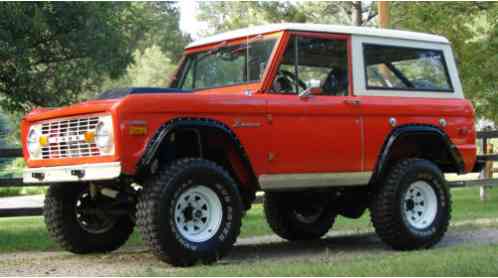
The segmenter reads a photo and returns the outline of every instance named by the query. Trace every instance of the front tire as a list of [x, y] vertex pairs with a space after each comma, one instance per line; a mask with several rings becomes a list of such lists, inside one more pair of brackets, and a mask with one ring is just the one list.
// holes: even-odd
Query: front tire
[[371, 208], [371, 219], [377, 233], [382, 240], [396, 250], [408, 250], [428, 248], [439, 242], [447, 230], [451, 215], [451, 195], [442, 173], [434, 163], [421, 159], [406, 159], [396, 164], [387, 175], [384, 183], [377, 193], [373, 200]]
[[311, 240], [320, 238], [328, 232], [334, 223], [337, 213], [328, 204], [327, 200], [321, 200], [320, 196], [313, 194], [307, 198], [303, 198], [303, 194], [296, 193], [276, 192], [265, 192], [264, 203], [264, 211], [267, 222], [272, 230], [279, 236], [289, 241], [306, 240]]
[[101, 252], [109, 252], [118, 249], [127, 241], [133, 230], [134, 224], [129, 215], [113, 216], [102, 206], [111, 201], [106, 197], [99, 194], [94, 199], [90, 198], [89, 187], [87, 184], [79, 183], [66, 183], [62, 184], [51, 185], [45, 198], [44, 209], [44, 216], [49, 235], [53, 239], [65, 250], [74, 253], [81, 254]]
[[158, 175], [150, 179], [146, 184], [137, 206], [137, 224], [143, 239], [157, 257], [163, 261], [176, 266], [190, 266], [197, 262], [212, 263], [228, 253], [236, 240], [240, 232], [242, 212], [242, 201], [235, 182], [224, 169], [212, 162], [201, 159], [187, 159], [178, 160], [166, 168], [159, 171]]

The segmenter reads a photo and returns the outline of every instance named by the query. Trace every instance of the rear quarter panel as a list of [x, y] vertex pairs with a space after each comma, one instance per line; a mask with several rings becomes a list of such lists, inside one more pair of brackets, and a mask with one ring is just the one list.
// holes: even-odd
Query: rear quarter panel
[[[396, 118], [396, 126], [411, 124], [425, 124], [435, 126], [443, 130], [457, 147], [465, 163], [465, 171], [471, 171], [476, 160], [475, 131], [474, 123], [475, 119], [474, 109], [469, 101], [465, 100], [452, 49], [450, 43], [433, 42], [429, 41], [374, 37], [359, 35], [352, 35], [352, 62], [354, 95], [361, 99], [361, 110], [364, 127], [365, 151], [365, 170], [370, 170], [374, 168], [385, 141], [393, 128], [388, 122], [391, 117]], [[365, 44], [372, 44], [412, 48], [438, 50], [443, 52], [453, 92], [428, 92], [366, 89], [366, 77], [363, 48]], [[441, 118], [447, 122], [446, 127], [440, 124]]]
[[[362, 115], [364, 123], [365, 149], [365, 167], [369, 170], [373, 170], [384, 143], [393, 129], [398, 126], [414, 124], [425, 124], [435, 126], [441, 129], [449, 136], [452, 143], [456, 145], [465, 163], [465, 171], [471, 171], [475, 162], [476, 154], [474, 116], [474, 111], [470, 102], [463, 99], [408, 98], [398, 97], [383, 97], [361, 96], [362, 106]], [[396, 119], [396, 125], [394, 128], [389, 122], [390, 117]], [[440, 124], [441, 119], [447, 122], [446, 127]]]

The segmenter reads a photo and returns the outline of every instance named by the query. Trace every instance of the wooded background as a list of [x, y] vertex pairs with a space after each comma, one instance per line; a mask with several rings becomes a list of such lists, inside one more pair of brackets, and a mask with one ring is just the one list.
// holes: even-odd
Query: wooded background
[[[0, 146], [18, 143], [18, 127], [20, 116], [37, 106], [60, 106], [91, 98], [102, 91], [115, 87], [138, 86], [167, 86], [185, 45], [192, 40], [191, 35], [182, 32], [179, 25], [180, 15], [179, 4], [174, 2], [129, 2], [125, 3], [69, 2], [40, 2], [36, 3], [2, 2], [0, 7]], [[457, 58], [465, 95], [474, 103], [479, 117], [488, 119], [495, 123], [498, 119], [498, 2], [393, 2], [389, 4], [390, 18], [389, 28], [427, 32], [446, 36], [452, 43]], [[298, 2], [294, 1], [266, 2], [197, 2], [197, 19], [206, 24], [201, 30], [202, 36], [239, 28], [267, 23], [300, 22], [331, 24], [378, 26], [378, 5], [374, 2]]]

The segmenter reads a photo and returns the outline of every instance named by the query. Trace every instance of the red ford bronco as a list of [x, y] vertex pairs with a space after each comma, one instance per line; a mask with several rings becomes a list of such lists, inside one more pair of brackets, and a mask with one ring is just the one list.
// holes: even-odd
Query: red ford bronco
[[185, 266], [199, 262], [210, 263], [227, 254], [238, 237], [244, 212], [249, 209], [257, 191], [265, 191], [264, 210], [268, 223], [275, 233], [289, 241], [318, 239], [328, 232], [338, 215], [357, 219], [369, 208], [374, 227], [380, 238], [394, 249], [405, 250], [427, 248], [439, 242], [448, 228], [452, 200], [443, 173], [466, 173], [473, 169], [476, 159], [474, 111], [470, 102], [465, 100], [450, 44], [444, 37], [427, 34], [372, 28], [303, 24], [280, 24], [243, 29], [202, 39], [187, 46], [184, 57], [169, 88], [131, 88], [111, 90], [100, 95], [97, 99], [58, 109], [38, 109], [27, 115], [22, 122], [23, 151], [28, 167], [24, 172], [24, 182], [51, 184], [46, 198], [44, 214], [49, 233], [64, 249], [76, 253], [103, 252], [115, 250], [126, 242], [136, 225], [143, 239], [157, 257], [170, 264]]

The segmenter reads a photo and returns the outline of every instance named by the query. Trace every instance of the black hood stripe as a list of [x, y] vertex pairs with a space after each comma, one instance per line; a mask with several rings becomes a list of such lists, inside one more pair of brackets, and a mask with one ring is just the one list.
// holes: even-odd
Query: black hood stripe
[[173, 88], [151, 87], [130, 87], [126, 88], [118, 88], [109, 90], [102, 93], [96, 98], [100, 100], [107, 99], [116, 99], [125, 97], [131, 94], [147, 94], [170, 93], [192, 93], [192, 90], [185, 90], [177, 88]]

